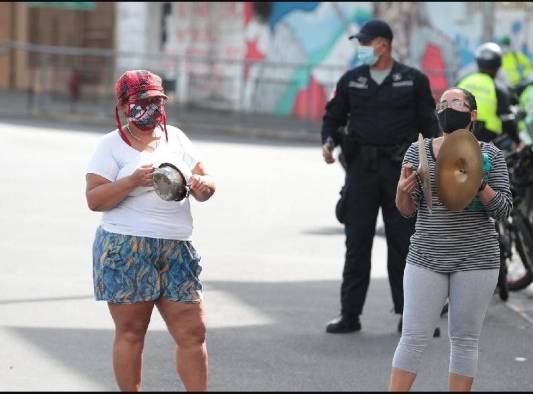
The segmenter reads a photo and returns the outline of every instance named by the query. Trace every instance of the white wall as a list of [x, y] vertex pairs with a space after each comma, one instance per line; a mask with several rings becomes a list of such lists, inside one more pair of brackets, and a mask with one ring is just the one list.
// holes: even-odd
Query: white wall
[[[131, 54], [148, 52], [149, 47], [149, 37], [146, 33], [149, 29], [150, 12], [150, 3], [146, 2], [117, 2], [116, 23], [115, 29], [116, 39], [116, 48], [117, 52]], [[146, 67], [141, 56], [119, 56], [117, 59], [116, 71], [119, 75], [126, 70], [137, 69]]]

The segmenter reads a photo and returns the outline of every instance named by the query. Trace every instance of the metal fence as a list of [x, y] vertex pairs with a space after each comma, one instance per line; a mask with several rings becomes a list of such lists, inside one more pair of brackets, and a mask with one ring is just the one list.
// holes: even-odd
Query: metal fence
[[[161, 53], [120, 53], [113, 50], [62, 47], [9, 42], [4, 42], [0, 47], [0, 57], [6, 56], [19, 61], [15, 63], [16, 69], [10, 73], [15, 81], [8, 91], [1, 92], [2, 104], [16, 105], [17, 111], [81, 113], [109, 117], [114, 109], [114, 81], [127, 69], [148, 69], [162, 76], [165, 90], [170, 99], [168, 105], [183, 108], [199, 108], [253, 114], [275, 115], [279, 117], [295, 117], [308, 120], [320, 119], [324, 111], [325, 98], [330, 96], [339, 77], [348, 69], [344, 65], [315, 65], [309, 64], [260, 62], [189, 56], [185, 58]], [[326, 93], [309, 87], [310, 75], [320, 75], [320, 82]]]

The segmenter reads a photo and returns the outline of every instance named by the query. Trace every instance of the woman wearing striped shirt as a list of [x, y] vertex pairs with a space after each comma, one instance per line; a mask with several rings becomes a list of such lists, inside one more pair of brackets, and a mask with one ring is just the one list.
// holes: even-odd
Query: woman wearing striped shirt
[[494, 221], [508, 216], [512, 207], [512, 200], [506, 163], [502, 152], [492, 144], [479, 142], [483, 158], [483, 181], [476, 196], [467, 208], [461, 211], [449, 211], [440, 200], [436, 188], [436, 160], [441, 146], [449, 134], [458, 129], [470, 129], [477, 115], [475, 97], [464, 89], [453, 88], [444, 92], [437, 106], [437, 117], [444, 136], [423, 141], [428, 159], [432, 193], [432, 213], [430, 214], [414, 171], [419, 165], [418, 143], [413, 143], [405, 154], [401, 175], [397, 189], [396, 204], [402, 216], [411, 217], [418, 212], [415, 231], [411, 239], [404, 276], [404, 303], [402, 335], [393, 358], [389, 390], [394, 391], [409, 390], [414, 382], [421, 359], [447, 298], [449, 303], [449, 335], [451, 347], [448, 384], [450, 391], [470, 391], [477, 368], [478, 344], [484, 318], [497, 283], [500, 262], [498, 238]]

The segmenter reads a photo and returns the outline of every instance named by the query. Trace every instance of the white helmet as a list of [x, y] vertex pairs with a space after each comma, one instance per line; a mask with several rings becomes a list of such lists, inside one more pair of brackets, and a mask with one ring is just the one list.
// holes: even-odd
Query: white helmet
[[497, 44], [493, 42], [488, 42], [479, 46], [475, 51], [475, 57], [479, 68], [496, 70], [500, 68], [502, 63], [502, 52], [501, 47]]

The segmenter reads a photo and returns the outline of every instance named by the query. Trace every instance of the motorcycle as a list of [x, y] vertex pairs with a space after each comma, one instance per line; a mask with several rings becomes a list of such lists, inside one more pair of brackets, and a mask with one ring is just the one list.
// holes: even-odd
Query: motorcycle
[[517, 116], [519, 135], [521, 139], [525, 144], [529, 144], [533, 143], [533, 76], [519, 85], [514, 90], [516, 101], [515, 105], [517, 110]]
[[[509, 172], [510, 186], [513, 197], [513, 208], [509, 217], [496, 222], [496, 226], [499, 237], [501, 265], [498, 286], [502, 300], [508, 299], [508, 291], [517, 291], [525, 289], [533, 282], [533, 144], [529, 144], [518, 150], [509, 151], [504, 149], [504, 154]], [[509, 276], [508, 268], [513, 260], [515, 250], [517, 252], [523, 268], [522, 272], [515, 278]]]

